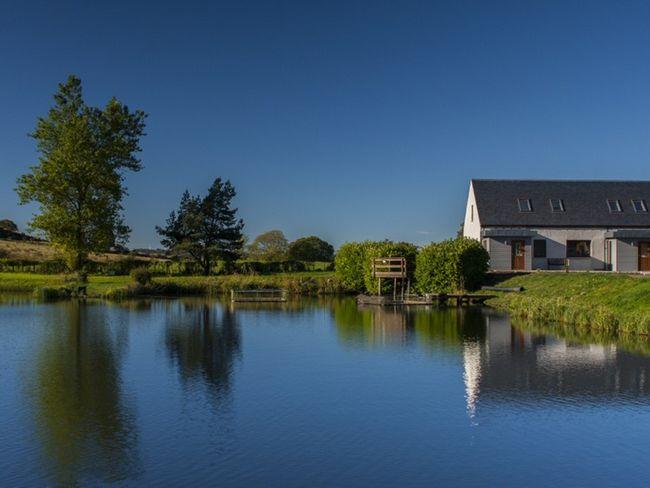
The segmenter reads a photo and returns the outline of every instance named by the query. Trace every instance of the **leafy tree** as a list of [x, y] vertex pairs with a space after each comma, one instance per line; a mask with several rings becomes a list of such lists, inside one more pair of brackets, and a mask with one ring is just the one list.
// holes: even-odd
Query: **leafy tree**
[[136, 154], [141, 151], [140, 138], [144, 133], [146, 114], [139, 110], [133, 111], [112, 97], [104, 108], [90, 107], [83, 101], [81, 79], [71, 75], [54, 96], [55, 103], [46, 116], [38, 119], [36, 129], [30, 136], [35, 138], [40, 156], [38, 165], [30, 167], [30, 172], [18, 178], [17, 191], [21, 204], [37, 202], [41, 212], [30, 221], [30, 228], [39, 232], [64, 253], [70, 268], [82, 271], [89, 253], [105, 251], [117, 243], [125, 243], [130, 230], [123, 221], [121, 202], [127, 191], [123, 183], [125, 170], [139, 171], [142, 166]]
[[242, 230], [244, 226], [243, 220], [236, 218], [237, 209], [231, 207], [231, 201], [236, 195], [235, 189], [229, 181], [222, 182], [221, 178], [217, 178], [208, 191], [207, 195], [203, 198], [199, 196], [191, 196], [189, 192], [185, 190], [177, 211], [172, 211], [164, 227], [156, 227], [156, 231], [162, 236], [161, 244], [177, 255], [187, 254], [201, 266], [204, 275], [209, 275], [212, 266], [218, 259], [230, 264], [240, 256], [243, 243]]
[[255, 238], [248, 248], [248, 257], [255, 260], [266, 261], [281, 261], [286, 259], [289, 247], [288, 241], [281, 230], [272, 230], [261, 234]]
[[320, 261], [332, 261], [334, 257], [334, 249], [332, 245], [325, 241], [315, 236], [309, 236], [300, 238], [290, 244], [288, 250], [288, 254], [289, 258], [294, 260], [311, 262]]

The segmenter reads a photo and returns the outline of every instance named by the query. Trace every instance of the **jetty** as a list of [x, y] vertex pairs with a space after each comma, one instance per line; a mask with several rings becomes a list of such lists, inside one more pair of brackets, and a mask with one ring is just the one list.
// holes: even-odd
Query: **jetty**
[[470, 294], [462, 293], [460, 294], [429, 294], [422, 296], [414, 296], [394, 297], [383, 295], [366, 295], [362, 294], [357, 296], [357, 303], [361, 305], [393, 306], [428, 305], [435, 305], [442, 306], [450, 304], [450, 302], [456, 306], [483, 305], [485, 301], [496, 296], [487, 294]]

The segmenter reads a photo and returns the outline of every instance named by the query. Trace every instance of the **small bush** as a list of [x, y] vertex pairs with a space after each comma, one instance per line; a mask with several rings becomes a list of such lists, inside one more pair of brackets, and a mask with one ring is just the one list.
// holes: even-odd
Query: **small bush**
[[233, 272], [241, 274], [262, 274], [281, 273], [302, 272], [306, 270], [306, 267], [304, 263], [300, 261], [289, 260], [281, 261], [248, 261], [239, 261], [233, 264]]
[[152, 274], [147, 268], [143, 267], [139, 267], [131, 270], [130, 275], [131, 279], [136, 283], [143, 286], [148, 285], [152, 280]]

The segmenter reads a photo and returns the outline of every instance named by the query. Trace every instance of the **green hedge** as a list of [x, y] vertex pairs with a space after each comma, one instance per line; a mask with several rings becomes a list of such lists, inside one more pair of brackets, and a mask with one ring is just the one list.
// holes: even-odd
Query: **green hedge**
[[416, 275], [417, 290], [422, 293], [451, 293], [461, 291], [478, 289], [484, 281], [488, 268], [489, 255], [477, 240], [466, 238], [458, 238], [430, 244], [422, 248], [417, 258], [415, 277]]
[[[417, 247], [410, 243], [386, 241], [365, 241], [360, 243], [352, 242], [344, 244], [336, 254], [335, 263], [336, 276], [345, 288], [349, 291], [376, 293], [377, 289], [377, 279], [372, 277], [372, 260], [381, 257], [405, 257], [407, 261], [407, 275], [409, 280], [414, 279], [417, 251]], [[382, 292], [388, 294], [392, 292], [393, 280], [387, 279], [382, 282]]]
[[349, 242], [341, 246], [335, 257], [335, 270], [336, 276], [342, 285], [346, 290], [359, 292], [364, 290], [364, 266], [366, 246], [367, 243]]

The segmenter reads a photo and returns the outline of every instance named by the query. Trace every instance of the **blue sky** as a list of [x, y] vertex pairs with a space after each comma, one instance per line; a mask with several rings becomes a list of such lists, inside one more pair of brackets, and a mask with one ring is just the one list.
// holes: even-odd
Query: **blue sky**
[[296, 1], [168, 2], [0, 2], [0, 218], [13, 218], [22, 228], [35, 208], [18, 206], [14, 190], [16, 177], [37, 161], [33, 142], [26, 135], [51, 105], [56, 84], [73, 72], [82, 78], [88, 103], [104, 104], [111, 95], [150, 114], [142, 154], [145, 170], [126, 179], [130, 194], [125, 204], [126, 220], [133, 229], [131, 246], [158, 246], [154, 229], [176, 205], [184, 189], [203, 193], [216, 175], [231, 179], [238, 191], [237, 204], [251, 236], [270, 229], [282, 229], [290, 239], [316, 233], [337, 245], [349, 240], [389, 238], [421, 243], [454, 235], [462, 219], [468, 182], [471, 177], [648, 179], [650, 149], [650, 5], [646, 2], [329, 1], [323, 2]]

